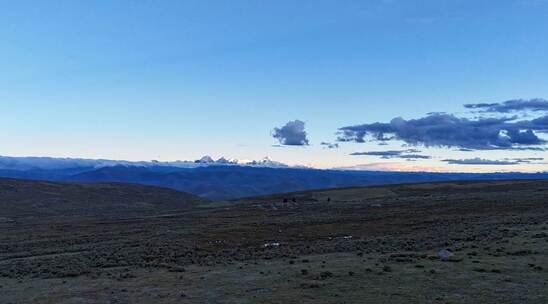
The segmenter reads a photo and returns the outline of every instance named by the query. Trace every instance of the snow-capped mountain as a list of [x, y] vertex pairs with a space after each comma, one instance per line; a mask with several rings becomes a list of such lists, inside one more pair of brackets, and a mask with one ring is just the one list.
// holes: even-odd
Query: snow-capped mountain
[[194, 161], [195, 164], [208, 165], [228, 165], [249, 166], [258, 167], [285, 168], [290, 166], [283, 163], [271, 160], [268, 156], [260, 160], [253, 160], [249, 161], [233, 159], [226, 159], [225, 157], [221, 157], [215, 161], [212, 157], [206, 155], [199, 159]]
[[238, 164], [238, 160], [234, 159], [227, 159], [223, 157], [219, 158], [216, 162], [218, 164]]
[[282, 168], [289, 167], [289, 166], [283, 163], [271, 160], [269, 157], [266, 157], [261, 160], [254, 160], [246, 163], [244, 164], [249, 166], [264, 167], [279, 168], [284, 167]]
[[81, 167], [94, 168], [98, 168], [118, 166], [159, 167], [193, 168], [207, 166], [242, 166], [265, 167], [280, 168], [289, 166], [280, 162], [274, 161], [267, 157], [263, 158], [262, 160], [242, 161], [235, 159], [229, 159], [222, 157], [216, 160], [207, 155], [195, 161], [181, 160], [164, 162], [155, 160], [149, 161], [132, 161], [118, 160], [96, 159], [68, 158], [38, 157], [18, 157], [0, 156], [0, 170], [40, 170], [67, 169]]
[[214, 161], [213, 158], [207, 155], [205, 156], [204, 156], [198, 160], [195, 160], [195, 163], [202, 164], [208, 164], [215, 163], [215, 159]]

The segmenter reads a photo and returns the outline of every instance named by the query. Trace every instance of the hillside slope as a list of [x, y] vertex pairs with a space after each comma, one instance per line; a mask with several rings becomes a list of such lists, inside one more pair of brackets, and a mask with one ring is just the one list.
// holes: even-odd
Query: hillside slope
[[37, 220], [64, 217], [119, 218], [125, 218], [137, 216], [155, 215], [175, 211], [187, 210], [197, 203], [204, 200], [191, 194], [180, 192], [174, 190], [142, 185], [111, 183], [83, 184], [10, 179], [0, 178], [0, 221], [10, 221], [24, 218]]
[[286, 168], [262, 168], [231, 166], [215, 166], [186, 169], [167, 167], [150, 167], [114, 166], [83, 172], [66, 177], [65, 181], [86, 182], [125, 182], [151, 185], [169, 188], [190, 193], [210, 199], [231, 199], [288, 192], [343, 187], [349, 187], [409, 183], [460, 180], [493, 179], [548, 179], [548, 174], [494, 173], [490, 174], [444, 173], [412, 172], [384, 172], [362, 171], [346, 171]]

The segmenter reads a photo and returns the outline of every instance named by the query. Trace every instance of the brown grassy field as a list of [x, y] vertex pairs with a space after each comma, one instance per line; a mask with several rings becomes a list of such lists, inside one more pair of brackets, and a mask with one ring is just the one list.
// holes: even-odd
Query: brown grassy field
[[[117, 217], [102, 217], [100, 212], [88, 212], [89, 217], [66, 216], [37, 220], [0, 213], [0, 231], [0, 303], [548, 303], [548, 181], [491, 181], [487, 182], [456, 182], [322, 190], [221, 202], [200, 201], [190, 207], [166, 212], [156, 209], [154, 214], [123, 218], [123, 212], [116, 213]], [[437, 254], [442, 248], [454, 254], [444, 258]], [[123, 205], [131, 210], [131, 199]]]

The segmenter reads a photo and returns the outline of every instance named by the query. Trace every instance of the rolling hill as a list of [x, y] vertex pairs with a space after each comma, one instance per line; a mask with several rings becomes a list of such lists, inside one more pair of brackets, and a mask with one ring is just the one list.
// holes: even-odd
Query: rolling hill
[[548, 174], [544, 173], [531, 174], [519, 173], [499, 173], [481, 174], [459, 173], [405, 172], [355, 171], [307, 169], [299, 168], [278, 168], [235, 166], [211, 166], [195, 168], [117, 166], [99, 168], [64, 177], [65, 181], [86, 182], [124, 182], [144, 184], [170, 188], [190, 193], [210, 199], [221, 200], [289, 192], [331, 188], [427, 182], [461, 180], [535, 179], [548, 179]]
[[0, 157], [0, 177], [65, 182], [106, 183], [112, 182], [133, 183], [163, 187], [190, 193], [202, 197], [215, 200], [233, 199], [287, 192], [331, 188], [395, 184], [402, 183], [462, 180], [534, 179], [548, 179], [548, 173], [495, 173], [483, 174], [461, 173], [411, 172], [394, 172], [343, 170], [324, 170], [299, 167], [291, 167], [267, 159], [240, 164], [222, 158], [216, 161], [207, 157], [191, 162], [187, 161], [171, 162], [130, 162], [124, 161], [29, 157]]
[[155, 215], [178, 211], [187, 210], [204, 199], [190, 194], [162, 188], [142, 185], [114, 183], [104, 183], [84, 184], [10, 179], [0, 178], [0, 221], [4, 222], [24, 219], [29, 220], [42, 220], [56, 218], [69, 218], [74, 217], [83, 218], [126, 218], [140, 216]]
[[[0, 222], [0, 302], [6, 303], [303, 303], [548, 303], [548, 263], [548, 181], [536, 180], [464, 181], [316, 190], [211, 203], [186, 211], [189, 195], [152, 187], [112, 184], [82, 185], [2, 180], [0, 213], [18, 204], [43, 216], [45, 207], [54, 207], [53, 214], [69, 213], [69, 220], [59, 217], [40, 222]], [[154, 206], [144, 210], [146, 214], [179, 208], [183, 211], [165, 216], [148, 216], [126, 219], [73, 220], [78, 213], [89, 215], [89, 204], [94, 212], [108, 212], [109, 206], [120, 212], [136, 209], [136, 201], [147, 202]]]

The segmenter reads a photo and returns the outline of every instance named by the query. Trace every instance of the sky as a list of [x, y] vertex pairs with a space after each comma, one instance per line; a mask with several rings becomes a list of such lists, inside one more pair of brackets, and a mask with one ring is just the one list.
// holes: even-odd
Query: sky
[[164, 161], [194, 159], [206, 156], [257, 160], [265, 156], [288, 164], [327, 168], [485, 172], [500, 171], [548, 171], [548, 122], [546, 105], [548, 96], [548, 0], [452, 1], [365, 0], [361, 1], [146, 1], [81, 1], [0, 1], [0, 155], [71, 157]]

